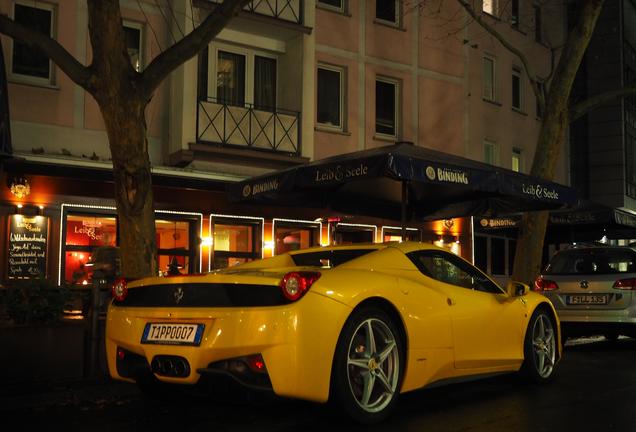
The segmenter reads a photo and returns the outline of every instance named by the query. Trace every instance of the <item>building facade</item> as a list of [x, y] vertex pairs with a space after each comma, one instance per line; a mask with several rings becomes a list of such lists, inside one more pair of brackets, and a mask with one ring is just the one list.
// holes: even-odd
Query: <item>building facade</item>
[[[540, 124], [540, 115], [521, 63], [453, 2], [414, 2], [395, 0], [253, 0], [200, 54], [173, 72], [157, 91], [146, 110], [149, 150], [152, 164], [160, 271], [201, 272], [293, 249], [332, 242], [384, 241], [399, 238], [398, 222], [365, 217], [326, 213], [323, 209], [240, 206], [225, 200], [225, 184], [269, 171], [328, 157], [403, 141], [528, 173]], [[3, 162], [0, 201], [0, 232], [2, 280], [43, 274], [59, 283], [90, 284], [86, 265], [99, 247], [118, 245], [109, 146], [97, 103], [45, 57], [24, 45], [2, 36], [2, 48], [6, 62], [13, 157]], [[121, 0], [121, 6], [129, 56], [140, 72], [163, 50], [192, 29], [216, 5], [214, 0], [181, 0], [166, 2]], [[540, 75], [549, 76], [551, 64], [550, 48], [564, 41], [564, 10], [560, 2], [502, 1], [486, 0], [478, 14], [524, 52]], [[91, 62], [85, 1], [1, 0], [0, 12], [52, 36], [84, 65]], [[481, 234], [473, 247], [473, 222], [468, 218], [409, 225], [408, 237], [438, 243], [470, 259], [478, 252], [478, 263], [492, 275], [504, 277], [510, 273], [514, 243], [505, 236]], [[558, 165], [557, 182], [568, 184], [569, 154], [565, 151]]]

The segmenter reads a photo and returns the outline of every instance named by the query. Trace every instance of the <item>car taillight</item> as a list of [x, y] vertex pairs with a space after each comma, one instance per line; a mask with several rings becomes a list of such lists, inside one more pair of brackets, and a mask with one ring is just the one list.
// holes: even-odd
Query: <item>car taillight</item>
[[111, 292], [114, 299], [119, 302], [123, 301], [126, 297], [128, 292], [126, 279], [122, 278], [118, 278], [120, 279], [116, 279], [111, 288]]
[[626, 290], [636, 290], [636, 278], [630, 278], [628, 279], [622, 279], [618, 280], [614, 283], [613, 288], [617, 289]]
[[534, 287], [535, 291], [550, 291], [559, 289], [558, 284], [554, 281], [541, 278], [543, 277], [539, 277], [535, 280]]
[[298, 272], [291, 272], [286, 274], [281, 281], [280, 286], [283, 294], [289, 301], [297, 301], [307, 292], [314, 282], [320, 278], [321, 274], [318, 272], [313, 272], [302, 271]]

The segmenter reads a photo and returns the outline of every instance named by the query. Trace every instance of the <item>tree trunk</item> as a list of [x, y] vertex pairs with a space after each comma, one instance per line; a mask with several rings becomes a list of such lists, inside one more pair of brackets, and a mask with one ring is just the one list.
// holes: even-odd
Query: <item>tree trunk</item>
[[150, 165], [146, 135], [145, 108], [148, 102], [141, 87], [141, 75], [133, 69], [126, 49], [118, 0], [89, 0], [89, 26], [91, 42], [94, 52], [105, 54], [94, 58], [91, 67], [92, 72], [91, 91], [99, 106], [105, 123], [113, 164], [113, 175], [118, 216], [119, 244], [122, 255], [122, 273], [124, 277], [138, 278], [157, 274], [157, 253]]
[[[547, 96], [545, 113], [540, 132], [530, 174], [543, 179], [552, 180], [555, 173], [556, 163], [564, 143], [568, 124], [568, 104], [573, 83], [582, 59], [590, 40], [603, 4], [603, 0], [585, 0], [581, 6], [577, 23], [571, 31], [562, 52]], [[512, 279], [531, 285], [534, 279], [539, 273], [548, 218], [548, 212], [534, 212], [524, 214], [521, 222], [516, 249]]]

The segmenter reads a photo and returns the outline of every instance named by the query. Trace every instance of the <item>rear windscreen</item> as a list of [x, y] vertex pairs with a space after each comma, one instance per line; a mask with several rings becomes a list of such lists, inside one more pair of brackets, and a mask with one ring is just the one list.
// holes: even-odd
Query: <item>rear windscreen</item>
[[552, 258], [544, 273], [553, 275], [584, 274], [604, 274], [627, 273], [636, 272], [636, 252], [629, 249], [602, 249], [575, 249], [559, 252]]
[[378, 249], [345, 249], [341, 250], [329, 250], [295, 254], [291, 255], [294, 263], [298, 266], [335, 267], [348, 261], [377, 250]]

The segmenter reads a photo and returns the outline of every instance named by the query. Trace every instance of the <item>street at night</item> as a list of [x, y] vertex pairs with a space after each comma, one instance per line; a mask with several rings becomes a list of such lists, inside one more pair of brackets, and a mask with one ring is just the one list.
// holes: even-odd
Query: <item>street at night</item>
[[248, 431], [342, 430], [441, 431], [623, 431], [632, 430], [636, 420], [636, 412], [633, 408], [636, 402], [636, 340], [623, 338], [613, 342], [598, 338], [572, 340], [568, 343], [554, 381], [544, 386], [528, 385], [514, 374], [413, 392], [403, 395], [389, 420], [371, 427], [355, 424], [329, 406], [275, 398], [249, 402], [235, 395], [230, 402], [222, 393], [208, 397], [181, 395], [163, 400], [154, 400], [143, 397], [135, 386], [110, 382], [102, 385], [62, 385], [30, 394], [23, 389], [13, 389], [15, 394], [3, 393], [0, 412], [6, 423], [19, 424], [21, 429], [48, 428], [72, 430], [183, 430]]

